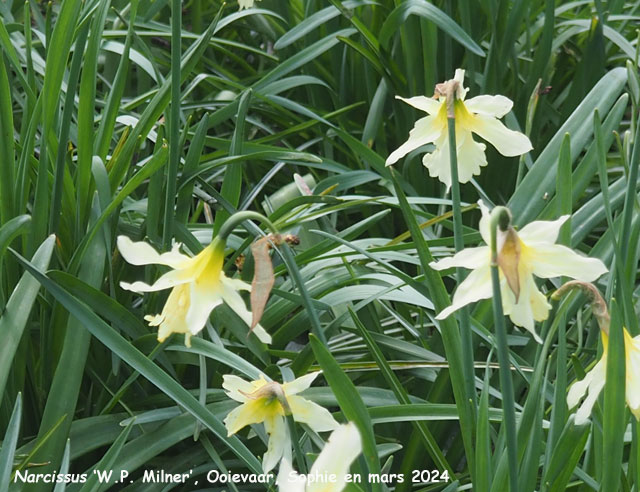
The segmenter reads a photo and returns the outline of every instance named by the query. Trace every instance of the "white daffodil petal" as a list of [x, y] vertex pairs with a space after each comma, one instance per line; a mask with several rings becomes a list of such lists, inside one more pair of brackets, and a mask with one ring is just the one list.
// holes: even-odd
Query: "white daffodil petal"
[[436, 262], [432, 262], [428, 265], [435, 270], [439, 271], [455, 267], [461, 267], [469, 269], [476, 269], [486, 265], [490, 262], [490, 250], [488, 246], [482, 246], [478, 247], [465, 248], [451, 257], [444, 258]]
[[569, 389], [567, 397], [567, 406], [569, 410], [573, 409], [574, 407], [578, 405], [587, 392], [588, 388], [593, 378], [592, 370], [586, 374], [582, 380], [577, 381], [573, 383]]
[[279, 471], [276, 481], [276, 484], [279, 492], [305, 492], [306, 480], [296, 472], [293, 469], [289, 459], [283, 458], [280, 464]]
[[223, 375], [223, 380], [222, 387], [226, 392], [227, 396], [238, 402], [243, 403], [247, 401], [248, 399], [246, 395], [252, 393], [256, 389], [252, 383], [234, 375]]
[[531, 333], [535, 333], [535, 324], [532, 309], [529, 300], [531, 297], [531, 288], [529, 283], [520, 279], [520, 294], [517, 301], [513, 292], [506, 282], [501, 282], [501, 295], [503, 303], [504, 314], [510, 317], [511, 321], [516, 325], [524, 328]]
[[287, 396], [287, 400], [292, 414], [295, 421], [307, 424], [316, 432], [322, 432], [336, 429], [339, 425], [327, 409], [298, 395]]
[[467, 100], [464, 103], [468, 111], [479, 114], [492, 117], [500, 118], [509, 113], [513, 106], [513, 102], [507, 97], [500, 95], [480, 95]]
[[232, 278], [227, 277], [223, 272], [221, 272], [220, 281], [237, 291], [251, 291], [251, 284], [247, 283], [240, 279]]
[[514, 294], [509, 287], [506, 281], [501, 282], [501, 291], [503, 302], [504, 314], [509, 316], [512, 322], [516, 325], [524, 328], [532, 334], [537, 343], [543, 343], [535, 329], [535, 321], [540, 321], [545, 320], [551, 307], [548, 303], [545, 296], [541, 293], [536, 285], [532, 275], [521, 268], [519, 272], [520, 282], [520, 295], [517, 303]]
[[490, 271], [490, 267], [487, 261], [486, 266], [481, 267], [472, 271], [463, 282], [459, 285], [454, 294], [452, 304], [436, 316], [436, 319], [443, 319], [449, 316], [450, 314], [464, 306], [482, 299], [486, 299], [492, 297], [492, 289]]
[[477, 201], [478, 205], [481, 211], [482, 216], [479, 222], [479, 231], [484, 241], [487, 245], [490, 245], [490, 213], [488, 208], [481, 199]]
[[470, 181], [474, 175], [479, 175], [482, 167], [487, 165], [487, 161], [485, 153], [486, 146], [473, 140], [471, 132], [462, 132], [461, 140], [457, 146], [458, 179], [460, 183], [466, 183]]
[[433, 116], [428, 116], [416, 121], [414, 128], [410, 132], [409, 139], [398, 148], [390, 154], [386, 161], [386, 165], [389, 166], [395, 163], [410, 152], [424, 145], [434, 142], [442, 133], [444, 127], [440, 118]]
[[254, 3], [254, 0], [238, 0], [239, 10], [247, 9], [253, 7]]
[[[241, 296], [237, 293], [237, 290], [251, 290], [250, 285], [238, 279], [231, 279], [225, 276], [221, 276], [222, 290], [222, 295], [223, 299], [242, 320], [249, 326], [251, 326], [252, 320], [252, 313], [247, 309], [244, 301]], [[257, 324], [251, 332], [263, 343], [268, 344], [272, 343], [272, 338], [260, 324]]]
[[225, 303], [244, 321], [247, 326], [251, 326], [252, 318], [252, 314], [247, 308], [243, 299], [233, 287], [222, 281], [220, 294]]
[[536, 244], [535, 247], [529, 247], [528, 250], [529, 261], [534, 274], [538, 277], [543, 278], [550, 278], [563, 276], [567, 276], [585, 282], [592, 282], [609, 270], [607, 268], [602, 261], [596, 258], [585, 257], [562, 245], [548, 244]]
[[142, 241], [138, 242], [134, 242], [126, 236], [120, 235], [117, 239], [117, 246], [123, 258], [129, 263], [135, 265], [161, 264], [169, 266], [173, 268], [179, 268], [189, 261], [189, 257], [179, 252], [179, 244], [175, 244], [171, 251], [166, 253], [160, 254], [151, 246], [147, 243]]
[[477, 134], [490, 143], [504, 156], [516, 156], [524, 154], [533, 149], [530, 140], [522, 133], [508, 129], [505, 125], [495, 118], [480, 115], [476, 115], [473, 119], [473, 123], [468, 129]]
[[328, 476], [335, 475], [336, 481], [329, 484], [321, 482], [317, 482], [307, 485], [305, 492], [341, 492], [344, 488], [346, 484], [346, 476], [349, 471], [351, 465], [357, 457], [362, 452], [362, 446], [360, 434], [354, 423], [347, 423], [349, 424], [339, 426], [330, 436], [326, 445], [312, 466], [310, 473], [313, 476]]
[[459, 100], [464, 101], [467, 93], [469, 89], [464, 87], [464, 83], [465, 69], [455, 69], [454, 80], [458, 82], [457, 97]]
[[136, 281], [132, 283], [120, 282], [121, 288], [134, 292], [139, 293], [151, 292], [163, 290], [193, 281], [193, 275], [187, 270], [171, 270], [160, 277], [151, 285], [141, 281]]
[[290, 382], [284, 383], [282, 386], [284, 391], [287, 396], [295, 395], [309, 388], [313, 382], [321, 372], [316, 370], [315, 372], [309, 373], [294, 380]]
[[423, 164], [427, 169], [430, 176], [438, 179], [447, 186], [447, 191], [451, 185], [451, 177], [448, 138], [445, 134], [436, 141], [436, 149], [431, 153], [425, 154], [422, 160]]
[[186, 317], [186, 322], [190, 332], [194, 335], [201, 331], [213, 310], [222, 303], [222, 298], [218, 292], [203, 288], [194, 282], [190, 284], [191, 294], [191, 302]]
[[146, 315], [145, 314], [144, 319], [148, 322], [149, 326], [157, 326], [161, 324], [164, 319], [164, 318], [161, 314], [157, 314], [155, 315]]
[[588, 395], [576, 413], [575, 422], [576, 425], [581, 425], [587, 422], [590, 415], [600, 393], [604, 387], [606, 378], [606, 357], [603, 357], [590, 372], [593, 373], [588, 388]]
[[626, 359], [626, 395], [627, 403], [631, 411], [634, 415], [636, 419], [640, 420], [640, 336], [632, 338], [625, 328], [624, 332]]
[[258, 324], [253, 328], [252, 332], [262, 343], [267, 344], [267, 345], [272, 343], [272, 338], [260, 324]]
[[407, 98], [396, 96], [396, 98], [414, 107], [431, 115], [436, 115], [442, 108], [444, 103], [437, 100], [438, 99], [431, 98], [424, 96], [418, 96]]
[[276, 416], [264, 420], [265, 431], [269, 434], [268, 448], [263, 457], [263, 472], [267, 473], [273, 469], [281, 459], [285, 453], [285, 449], [291, 447], [291, 443], [286, 424], [285, 418]]
[[524, 226], [518, 233], [519, 236], [524, 243], [534, 243], [538, 244], [546, 242], [552, 244], [556, 242], [558, 237], [561, 226], [569, 219], [570, 215], [564, 215], [553, 221], [534, 221]]

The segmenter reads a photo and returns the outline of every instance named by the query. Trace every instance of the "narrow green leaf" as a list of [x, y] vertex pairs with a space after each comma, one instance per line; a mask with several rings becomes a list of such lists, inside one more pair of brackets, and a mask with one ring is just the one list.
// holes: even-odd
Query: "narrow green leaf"
[[69, 270], [74, 271], [78, 264], [81, 260], [90, 242], [95, 236], [105, 222], [118, 208], [127, 197], [145, 180], [166, 163], [168, 147], [164, 142], [158, 151], [153, 155], [142, 167], [120, 190], [95, 222], [84, 237], [75, 252]]
[[488, 367], [485, 374], [483, 390], [479, 400], [477, 425], [475, 462], [476, 468], [474, 484], [474, 489], [478, 492], [490, 492], [492, 475], [491, 462], [491, 453], [492, 445], [490, 435], [489, 410], [489, 390], [490, 386], [489, 369]]
[[264, 76], [251, 87], [259, 93], [264, 87], [281, 78], [300, 67], [316, 59], [339, 42], [338, 37], [349, 37], [357, 31], [352, 28], [337, 31], [329, 35], [288, 58]]
[[[363, 453], [370, 473], [379, 474], [381, 470], [370, 416], [364, 403], [358, 394], [357, 390], [353, 383], [343, 371], [326, 347], [318, 338], [311, 334], [309, 338], [310, 343], [317, 360], [322, 368], [324, 376], [331, 387], [340, 406], [347, 420], [354, 422], [360, 431], [363, 445]], [[374, 491], [382, 491], [380, 484], [375, 483], [370, 485]]]
[[574, 158], [580, 154], [592, 134], [593, 128], [591, 121], [591, 115], [596, 108], [603, 114], [607, 113], [624, 88], [626, 81], [626, 70], [622, 68], [615, 68], [603, 76], [558, 131], [542, 151], [525, 177], [508, 202], [508, 207], [512, 212], [515, 220], [518, 225], [526, 224], [536, 219], [541, 210], [545, 207], [547, 201], [554, 193], [558, 159], [561, 145], [566, 133], [571, 134], [571, 154]]
[[[82, 57], [82, 75], [80, 80], [78, 109], [77, 110], [77, 167], [76, 174], [77, 212], [78, 216], [77, 223], [81, 228], [88, 216], [92, 190], [90, 186], [92, 157], [93, 155], [95, 131], [94, 124], [96, 109], [96, 92], [98, 57], [104, 27], [111, 0], [100, 0], [97, 10], [92, 19], [91, 30], [86, 49]], [[59, 145], [66, 145], [63, 141]], [[79, 54], [75, 53], [74, 57]]]
[[[202, 156], [206, 136], [209, 126], [209, 114], [205, 113], [196, 128], [195, 134], [189, 145], [189, 149], [186, 156], [182, 172], [183, 175], [188, 175], [192, 173], [197, 169], [201, 154]], [[191, 203], [194, 181], [189, 181], [186, 185], [182, 186], [178, 194], [176, 208], [176, 215], [175, 219], [177, 223], [186, 224]]]
[[98, 474], [94, 471], [98, 471], [102, 473], [112, 471], [113, 466], [120, 454], [127, 440], [136, 419], [133, 419], [122, 432], [107, 451], [99, 462], [89, 471], [87, 480], [79, 491], [82, 492], [98, 492], [105, 489], [110, 484], [115, 483], [119, 483], [120, 476], [112, 475], [113, 481], [109, 480], [105, 482], [100, 481]]
[[[61, 425], [42, 446], [35, 458], [48, 464], [41, 470], [51, 472], [58, 469], [69, 433], [79, 396], [91, 340], [91, 335], [84, 327], [82, 321], [72, 315], [67, 320], [61, 354], [57, 363], [41, 420], [38, 437], [42, 438], [59, 420], [63, 419]], [[83, 257], [77, 274], [79, 279], [95, 288], [101, 287], [104, 278], [106, 246], [103, 236], [99, 236], [89, 243], [88, 254]], [[90, 216], [93, 221], [99, 214], [99, 201], [95, 195]], [[45, 490], [44, 484], [38, 482], [36, 490]]]
[[[15, 354], [23, 334], [24, 329], [27, 323], [38, 292], [40, 288], [40, 284], [29, 273], [25, 272], [13, 292], [0, 319], [0, 395], [4, 394], [5, 386], [13, 364]], [[55, 244], [55, 237], [50, 235], [42, 244], [33, 256], [32, 261], [35, 267], [39, 269], [46, 269], [49, 264]]]
[[95, 140], [95, 153], [105, 161], [107, 156], [113, 135], [115, 123], [126, 84], [129, 67], [129, 55], [135, 31], [134, 28], [137, 12], [138, 4], [138, 0], [132, 0], [130, 4], [130, 15], [127, 35], [120, 62], [111, 89], [108, 94], [106, 104], [102, 114]]
[[568, 484], [574, 472], [574, 470], [583, 451], [587, 440], [589, 436], [589, 426], [585, 425], [579, 426], [574, 425], [573, 421], [573, 417], [571, 417], [559, 438], [552, 455], [550, 462], [550, 466], [543, 479], [543, 485], [542, 490], [546, 492], [565, 492]]
[[[70, 454], [70, 438], [66, 443], [64, 452], [62, 460], [59, 471], [59, 475], [63, 476], [68, 473], [69, 468]], [[66, 482], [62, 481], [57, 483], [53, 491], [54, 492], [65, 492], [66, 488]]]
[[3, 143], [0, 147], [0, 185], [0, 216], [3, 224], [13, 217], [14, 213], [13, 207], [14, 199], [14, 164], [15, 160], [14, 125], [12, 106], [8, 101], [12, 101], [11, 89], [3, 57], [0, 60], [0, 101], [5, 101], [0, 106], [0, 139]]
[[[440, 321], [440, 332], [446, 355], [450, 367], [449, 371], [454, 398], [460, 415], [460, 426], [467, 459], [470, 463], [470, 468], [474, 469], [473, 461], [475, 457], [474, 447], [475, 441], [474, 435], [475, 417], [470, 407], [465, 390], [465, 377], [463, 372], [462, 349], [462, 343], [458, 325], [454, 317], [449, 317]], [[420, 261], [430, 296], [437, 312], [441, 311], [450, 305], [451, 301], [440, 275], [429, 266], [433, 259], [429, 246], [418, 223], [415, 215], [398, 181], [397, 173], [393, 172], [393, 184], [403, 216], [413, 239]]]
[[[332, 19], [340, 15], [340, 11], [334, 6], [328, 6], [308, 16], [283, 34], [275, 43], [273, 47], [276, 51], [285, 48], [303, 37], [317, 28], [324, 25]], [[352, 9], [362, 5], [373, 4], [374, 2], [364, 0], [348, 0], [343, 3], [344, 7], [348, 9]]]
[[[234, 130], [229, 151], [229, 156], [243, 155], [243, 143], [245, 132], [245, 123], [251, 102], [252, 94], [252, 89], [247, 89], [240, 97]], [[224, 177], [220, 193], [235, 209], [239, 205], [242, 182], [242, 167], [239, 161], [237, 164], [227, 164]], [[220, 210], [216, 215], [213, 230], [214, 237], [231, 214], [225, 210]]]
[[11, 475], [13, 466], [16, 447], [19, 435], [22, 413], [22, 395], [19, 393], [16, 399], [11, 416], [2, 443], [0, 450], [0, 492], [8, 492], [11, 481]]
[[429, 3], [418, 0], [408, 0], [399, 4], [387, 17], [379, 33], [379, 39], [381, 46], [388, 47], [392, 38], [400, 29], [410, 15], [417, 15], [433, 22], [447, 34], [457, 41], [473, 53], [480, 56], [485, 56], [484, 52], [463, 29], [441, 10]]
[[255, 473], [261, 473], [262, 468], [260, 463], [250, 451], [234, 436], [228, 438], [225, 426], [208, 410], [200, 405], [196, 398], [128, 342], [77, 299], [69, 294], [25, 259], [16, 254], [17, 258], [58, 301], [77, 318], [86, 329], [124, 361], [140, 373], [169, 397], [202, 422], [209, 429]]
[[26, 233], [31, 222], [31, 217], [28, 215], [20, 215], [9, 220], [0, 227], [0, 258], [3, 256], [6, 249], [17, 236]]
[[611, 321], [607, 353], [606, 382], [604, 390], [603, 431], [603, 474], [600, 486], [600, 492], [607, 492], [619, 489], [624, 447], [624, 437], [627, 421], [625, 417], [626, 409], [625, 394], [626, 390], [625, 363], [625, 346], [626, 340], [624, 340], [622, 319], [615, 299], [611, 300]]
[[[362, 323], [355, 312], [349, 307], [349, 313], [360, 335], [363, 339], [387, 383], [391, 388], [400, 403], [406, 405], [411, 403], [409, 396], [402, 384], [385, 359], [384, 355], [367, 329]], [[421, 422], [416, 422], [414, 427], [420, 436], [427, 451], [438, 468], [438, 469], [447, 471], [452, 479], [456, 477], [452, 467], [448, 462], [433, 436], [425, 424]]]

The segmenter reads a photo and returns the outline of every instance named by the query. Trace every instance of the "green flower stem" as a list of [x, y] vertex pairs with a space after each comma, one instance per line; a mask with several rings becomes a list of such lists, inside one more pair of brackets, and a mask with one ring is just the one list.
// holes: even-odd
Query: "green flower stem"
[[491, 214], [490, 232], [491, 236], [491, 273], [493, 293], [493, 305], [495, 333], [499, 363], [499, 372], [502, 397], [502, 403], [504, 416], [503, 421], [506, 426], [506, 439], [509, 469], [510, 492], [518, 492], [518, 471], [517, 442], [513, 385], [510, 367], [506, 328], [502, 304], [498, 266], [497, 241], [497, 227], [502, 231], [507, 231], [510, 226], [511, 219], [509, 211], [504, 207], [496, 207]]
[[294, 420], [292, 415], [289, 413], [285, 416], [289, 432], [294, 451], [294, 453], [298, 471], [302, 474], [307, 474], [308, 472], [307, 464], [303, 453], [301, 449]]
[[[276, 227], [263, 215], [259, 213], [251, 211], [243, 211], [234, 214], [225, 221], [220, 230], [217, 236], [221, 241], [226, 242], [226, 240], [236, 226], [247, 220], [256, 220], [265, 224], [274, 234], [278, 233]], [[215, 236], [212, 240], [216, 240]]]
[[[451, 187], [455, 251], [459, 253], [464, 247], [461, 208], [460, 191], [458, 177], [457, 150], [455, 128], [455, 111], [448, 108], [448, 132], [450, 159]], [[477, 415], [477, 398], [475, 388], [475, 378], [472, 333], [470, 324], [468, 308], [466, 306], [458, 311], [458, 317], [461, 334], [463, 368], [465, 379], [465, 390], [468, 400], [473, 408], [472, 415]], [[457, 285], [460, 285], [466, 277], [465, 272], [460, 268], [456, 268]], [[446, 96], [448, 101], [451, 96], [452, 102], [451, 106], [455, 106], [455, 90]]]

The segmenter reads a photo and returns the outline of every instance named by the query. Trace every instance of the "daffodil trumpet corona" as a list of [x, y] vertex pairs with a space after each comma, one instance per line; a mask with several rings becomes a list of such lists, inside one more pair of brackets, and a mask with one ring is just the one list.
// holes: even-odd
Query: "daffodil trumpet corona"
[[451, 183], [450, 153], [448, 131], [448, 118], [455, 118], [455, 132], [458, 181], [465, 184], [475, 175], [480, 174], [482, 167], [488, 165], [485, 153], [486, 145], [473, 139], [474, 133], [494, 146], [503, 156], [519, 156], [532, 150], [531, 142], [526, 135], [508, 128], [499, 120], [511, 110], [513, 102], [503, 95], [482, 95], [465, 100], [468, 89], [463, 86], [465, 70], [457, 69], [454, 78], [436, 86], [433, 97], [419, 96], [409, 98], [395, 97], [420, 110], [426, 112], [427, 116], [416, 121], [407, 141], [389, 155], [386, 161], [388, 167], [409, 153], [428, 144], [433, 144], [436, 148], [431, 152], [424, 155], [422, 161], [431, 176], [437, 178], [449, 188]]
[[[134, 242], [126, 236], [118, 236], [117, 241], [118, 249], [124, 260], [133, 265], [148, 265], [153, 264], [169, 266], [171, 270], [161, 276], [151, 285], [140, 281], [119, 283], [123, 289], [139, 293], [151, 292], [172, 289], [160, 314], [144, 316], [150, 326], [158, 326], [158, 341], [163, 342], [171, 333], [181, 333], [185, 335], [185, 345], [190, 346], [190, 337], [200, 332], [211, 314], [212, 310], [224, 302], [250, 327], [252, 323], [252, 316], [239, 292], [251, 290], [251, 286], [242, 280], [227, 277], [223, 270], [226, 239], [235, 224], [248, 219], [263, 218], [270, 227], [274, 227], [259, 214], [246, 212], [233, 215], [223, 225], [218, 236], [196, 256], [190, 257], [180, 252], [181, 245], [177, 242], [170, 251], [160, 254], [150, 245], [144, 241]], [[252, 331], [263, 343], [271, 343], [271, 337], [258, 323]]]
[[361, 437], [357, 428], [354, 423], [346, 423], [333, 431], [324, 447], [307, 475], [301, 475], [296, 472], [288, 459], [283, 458], [276, 482], [279, 492], [341, 492], [346, 486], [348, 482], [347, 475], [351, 465], [362, 451]]
[[[609, 354], [610, 318], [606, 304], [597, 288], [588, 282], [567, 282], [553, 294], [553, 299], [560, 299], [567, 291], [577, 288], [583, 290], [591, 301], [592, 311], [600, 328], [603, 351], [601, 358], [589, 372], [580, 380], [575, 382], [570, 386], [567, 397], [567, 404], [570, 409], [574, 408], [584, 399], [576, 413], [574, 423], [579, 426], [586, 423], [598, 398], [606, 383], [607, 358], [616, 354]], [[624, 326], [623, 331], [625, 366], [625, 396], [627, 405], [636, 419], [640, 421], [640, 336], [632, 337]]]
[[437, 315], [436, 319], [443, 319], [463, 306], [492, 297], [491, 266], [493, 260], [499, 267], [500, 289], [504, 314], [516, 325], [524, 328], [532, 334], [537, 341], [542, 342], [535, 329], [535, 323], [547, 319], [551, 306], [536, 284], [535, 277], [545, 279], [564, 276], [586, 282], [594, 281], [608, 270], [599, 259], [586, 257], [565, 246], [555, 244], [562, 224], [570, 217], [566, 215], [554, 221], [533, 221], [517, 231], [510, 225], [510, 215], [504, 215], [496, 234], [496, 255], [492, 259], [490, 231], [490, 212], [483, 202], [478, 201], [482, 216], [479, 225], [479, 231], [486, 245], [466, 248], [452, 256], [429, 264], [438, 271], [460, 266], [472, 270], [465, 280], [458, 285], [453, 297], [452, 304]]
[[273, 381], [268, 381], [263, 374], [256, 380], [250, 382], [233, 375], [223, 375], [223, 386], [229, 397], [241, 404], [230, 412], [224, 421], [229, 437], [248, 425], [263, 423], [269, 438], [267, 450], [263, 458], [263, 471], [266, 473], [274, 468], [284, 456], [291, 462], [291, 437], [288, 431], [286, 418], [289, 414], [295, 422], [304, 423], [316, 432], [321, 432], [334, 430], [339, 426], [329, 411], [299, 395], [299, 393], [307, 389], [320, 373], [314, 372], [283, 384]]

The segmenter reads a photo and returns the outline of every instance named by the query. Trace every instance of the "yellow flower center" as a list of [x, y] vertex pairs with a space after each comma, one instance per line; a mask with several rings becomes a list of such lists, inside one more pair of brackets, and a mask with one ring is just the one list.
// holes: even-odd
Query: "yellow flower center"
[[455, 111], [455, 115], [456, 125], [460, 124], [460, 126], [465, 127], [472, 125], [474, 116], [469, 112], [464, 103], [464, 101], [457, 99], [454, 107]]
[[504, 240], [502, 248], [498, 253], [498, 264], [507, 281], [510, 288], [514, 294], [517, 302], [520, 294], [520, 282], [519, 269], [523, 244], [513, 228], [511, 227], [504, 233]]
[[288, 402], [282, 385], [276, 382], [270, 382], [261, 386], [251, 393], [247, 393], [241, 392], [248, 398], [255, 401], [264, 407], [260, 410], [267, 416], [281, 416], [290, 413]]

